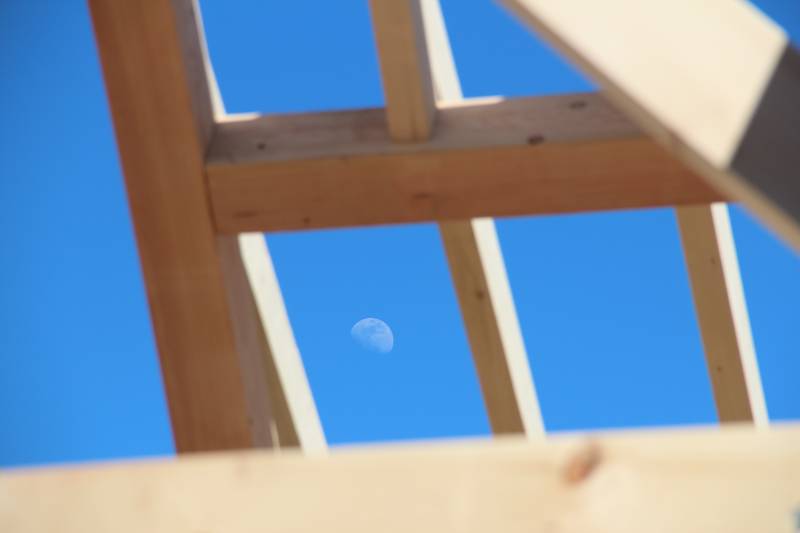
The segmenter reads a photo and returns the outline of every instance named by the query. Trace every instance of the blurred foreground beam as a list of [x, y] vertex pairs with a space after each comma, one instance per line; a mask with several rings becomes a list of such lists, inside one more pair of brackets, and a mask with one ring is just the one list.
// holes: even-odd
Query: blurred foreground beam
[[381, 447], [376, 449], [338, 450], [326, 457], [308, 458], [297, 453], [241, 452], [125, 464], [4, 473], [0, 475], [0, 530], [17, 533], [56, 531], [63, 533], [137, 532], [164, 533], [219, 531], [234, 533], [264, 531], [373, 533], [377, 531], [456, 533], [556, 531], [567, 533], [618, 532], [751, 533], [755, 531], [794, 532], [800, 507], [800, 426], [792, 425], [761, 433], [748, 427], [610, 433], [583, 437], [555, 436], [545, 442], [529, 442], [519, 438], [460, 443]]
[[784, 31], [745, 0], [675, 0], [668, 2], [641, 2], [637, 0], [609, 0], [591, 3], [580, 0], [501, 0], [526, 23], [563, 52], [601, 85], [611, 100], [634, 119], [673, 154], [698, 171], [712, 185], [741, 202], [799, 251], [800, 245], [800, 93], [800, 54], [790, 43]]

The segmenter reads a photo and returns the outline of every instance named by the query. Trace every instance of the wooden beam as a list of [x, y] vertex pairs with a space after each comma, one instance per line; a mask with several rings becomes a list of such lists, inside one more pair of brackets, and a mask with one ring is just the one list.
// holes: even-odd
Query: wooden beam
[[506, 100], [495, 98], [439, 105], [435, 137], [424, 143], [394, 143], [389, 136], [383, 109], [291, 115], [234, 117], [219, 125], [206, 159], [212, 206], [218, 231], [225, 233], [351, 226], [461, 219], [485, 216], [508, 216], [651, 207], [715, 202], [725, 199], [645, 136], [598, 94], [580, 94]]
[[422, 25], [420, 0], [369, 0], [377, 48], [379, 52], [388, 126], [392, 139], [396, 141], [418, 141], [428, 139], [432, 134], [436, 108], [424, 34], [418, 30]]
[[635, 0], [613, 0], [588, 4], [581, 0], [503, 0], [519, 17], [555, 45], [602, 85], [610, 98], [675, 155], [697, 170], [713, 185], [743, 203], [800, 251], [800, 149], [800, 53], [791, 46], [784, 32], [749, 3], [742, 0], [643, 2]]
[[492, 432], [496, 434], [525, 434], [532, 438], [544, 436], [544, 426], [511, 291], [493, 221], [489, 218], [440, 223], [440, 230], [477, 372]]
[[[493, 220], [488, 217], [468, 220], [441, 222], [439, 228], [475, 364], [493, 434], [519, 433], [534, 437], [544, 436], [544, 426], [500, 246]], [[414, 30], [423, 34], [429, 57], [434, 90], [438, 99], [453, 101], [463, 100], [463, 96], [444, 21], [438, 0], [422, 0], [422, 25]]]
[[[288, 448], [297, 447], [310, 454], [325, 452], [327, 444], [303, 364], [286, 310], [280, 287], [263, 233], [249, 233], [236, 236], [219, 236], [218, 240], [232, 249], [224, 256], [223, 269], [229, 294], [235, 300], [248, 302], [246, 306], [234, 306], [234, 323], [240, 325], [237, 329], [242, 330], [241, 324], [249, 324], [248, 350], [240, 351], [241, 356], [251, 358], [243, 367], [247, 396], [271, 407], [271, 419], [262, 418], [253, 421], [260, 426], [265, 425], [273, 447]], [[202, 21], [200, 16], [197, 21], [207, 79], [215, 121], [222, 121], [228, 117], [206, 46]]]
[[718, 415], [720, 422], [752, 421], [758, 426], [766, 426], [768, 422], [767, 410], [755, 352], [727, 207], [723, 203], [709, 206], [684, 206], [676, 210], [690, 280]]
[[270, 446], [269, 422], [271, 417], [264, 383], [253, 363], [259, 361], [260, 324], [243, 273], [237, 242], [230, 237], [216, 238], [205, 184], [204, 155], [215, 123], [203, 57], [203, 44], [198, 31], [198, 16], [191, 0], [153, 0], [146, 2], [122, 2], [114, 0], [90, 0], [90, 6], [135, 229], [169, 407], [176, 447], [179, 452]]
[[277, 436], [277, 444], [281, 447], [299, 447], [306, 453], [321, 453], [328, 448], [314, 400], [286, 310], [278, 281], [263, 234], [252, 233], [240, 235], [239, 240], [250, 289], [254, 297], [265, 335], [264, 345], [267, 352], [264, 357]]
[[800, 500], [800, 428], [796, 425], [760, 432], [747, 428], [630, 432], [584, 437], [555, 436], [544, 442], [526, 442], [520, 438], [486, 442], [337, 451], [324, 458], [308, 458], [292, 453], [257, 452], [220, 454], [118, 465], [3, 473], [0, 477], [0, 530], [18, 533], [57, 531], [61, 533], [128, 532], [172, 533], [204, 531], [239, 533], [258, 531], [373, 533], [377, 531], [447, 533], [556, 531], [566, 533], [618, 532], [751, 533], [755, 531], [788, 532], [796, 530]]

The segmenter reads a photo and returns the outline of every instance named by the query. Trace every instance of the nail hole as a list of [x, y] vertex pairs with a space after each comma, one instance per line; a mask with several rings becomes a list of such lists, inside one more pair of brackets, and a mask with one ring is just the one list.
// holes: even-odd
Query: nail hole
[[530, 135], [527, 139], [527, 143], [530, 145], [534, 145], [542, 143], [545, 140], [543, 136], [538, 134]]
[[569, 108], [575, 110], [585, 108], [588, 104], [584, 101], [574, 101], [569, 104]]

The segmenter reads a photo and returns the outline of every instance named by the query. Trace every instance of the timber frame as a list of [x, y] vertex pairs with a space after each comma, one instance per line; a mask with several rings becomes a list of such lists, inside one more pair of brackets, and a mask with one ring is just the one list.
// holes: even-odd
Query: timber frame
[[[800, 57], [777, 26], [740, 0], [678, 0], [656, 4], [634, 0], [506, 0], [502, 2], [598, 81], [604, 93], [524, 98], [463, 99], [438, 0], [369, 0], [385, 94], [386, 108], [287, 115], [226, 115], [208, 57], [199, 10], [194, 0], [89, 0], [136, 233], [178, 456], [175, 460], [0, 474], [0, 531], [63, 531], [345, 531], [800, 531], [800, 426], [770, 427], [725, 200], [741, 201], [794, 246], [800, 246]], [[547, 437], [492, 217], [675, 206], [717, 412], [725, 427]], [[262, 232], [417, 222], [438, 222], [493, 433], [508, 435], [488, 441], [329, 451]], [[678, 36], [661, 28], [679, 22], [685, 30]], [[720, 43], [710, 50], [707, 31]]]

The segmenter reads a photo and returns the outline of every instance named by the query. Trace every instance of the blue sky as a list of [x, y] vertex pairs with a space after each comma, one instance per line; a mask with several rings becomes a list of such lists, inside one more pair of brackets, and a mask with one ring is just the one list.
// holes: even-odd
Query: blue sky
[[[170, 454], [174, 451], [131, 225], [86, 3], [76, 0], [0, 0], [0, 158], [4, 163], [0, 185], [0, 251], [0, 466]], [[711, 423], [715, 414], [674, 217], [670, 209], [500, 220], [497, 227], [548, 430]], [[278, 234], [267, 237], [328, 440], [332, 443], [485, 435], [488, 425], [436, 225], [420, 225]], [[382, 95], [366, 0], [312, 1], [202, 0], [209, 46], [228, 111], [287, 112], [382, 105]], [[732, 219], [770, 415], [774, 419], [800, 419], [800, 317], [800, 260], [736, 207]], [[490, 0], [443, 0], [443, 6], [465, 95], [530, 95], [592, 90], [592, 85], [563, 63]], [[385, 320], [394, 330], [395, 348], [389, 355], [365, 352], [349, 337], [352, 324], [369, 315]], [[757, 3], [800, 41], [800, 2], [772, 0]]]

